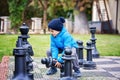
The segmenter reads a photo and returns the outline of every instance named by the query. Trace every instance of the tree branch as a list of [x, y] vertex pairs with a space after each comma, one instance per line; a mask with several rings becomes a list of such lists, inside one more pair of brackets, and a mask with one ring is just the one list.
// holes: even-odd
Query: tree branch
[[44, 10], [45, 7], [41, 0], [38, 1], [41, 3], [41, 4]]

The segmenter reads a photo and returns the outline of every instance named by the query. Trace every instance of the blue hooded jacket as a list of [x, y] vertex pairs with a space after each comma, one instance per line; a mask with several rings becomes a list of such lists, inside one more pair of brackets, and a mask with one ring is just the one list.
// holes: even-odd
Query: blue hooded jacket
[[[55, 37], [51, 35], [50, 37], [51, 39], [51, 43], [50, 47], [51, 45], [52, 58], [56, 59], [57, 60], [59, 61], [57, 62], [61, 62], [62, 63], [63, 62], [62, 57], [62, 56], [64, 53], [64, 48], [66, 47], [70, 47], [70, 48], [74, 47], [77, 48], [78, 46], [76, 42], [66, 29], [67, 28], [63, 27], [61, 32], [56, 36]], [[62, 50], [63, 52], [62, 51], [61, 56], [58, 56], [59, 52], [59, 50]]]

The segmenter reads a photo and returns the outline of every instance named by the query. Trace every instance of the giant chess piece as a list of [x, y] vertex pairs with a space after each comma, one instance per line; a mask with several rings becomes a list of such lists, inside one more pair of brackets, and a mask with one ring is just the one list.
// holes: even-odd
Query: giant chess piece
[[30, 51], [31, 54], [29, 55], [33, 55], [33, 51], [30, 49], [32, 49], [30, 45], [28, 46], [27, 38], [29, 38], [28, 34], [27, 36], [29, 29], [24, 23], [20, 28], [21, 35], [18, 36], [18, 40], [16, 42], [16, 48], [13, 49], [13, 54], [15, 57], [15, 69], [14, 74], [12, 80], [34, 80], [33, 77], [34, 76], [29, 73], [28, 72], [28, 66], [27, 65], [29, 64], [27, 64], [26, 55], [27, 57], [28, 58], [27, 54], [28, 55]]
[[[42, 58], [41, 61], [42, 64], [45, 64], [46, 68], [48, 68], [54, 66], [55, 66], [55, 65], [57, 62], [57, 60], [51, 58], [53, 57], [47, 57], [49, 58]], [[64, 75], [64, 64], [62, 62], [61, 66], [62, 65], [60, 69], [60, 73], [61, 71], [60, 76], [61, 77], [65, 76]]]
[[91, 35], [91, 39], [90, 40], [92, 41], [92, 45], [93, 49], [92, 50], [92, 54], [93, 58], [99, 58], [99, 53], [96, 47], [96, 39], [97, 41], [96, 37], [95, 39], [96, 27], [91, 27], [90, 29]]
[[76, 58], [71, 55], [72, 53], [71, 48], [66, 47], [65, 50], [65, 54], [62, 58], [64, 61], [64, 74], [62, 78], [59, 79], [62, 80], [75, 80], [77, 79], [73, 77], [72, 70], [73, 69], [72, 66], [72, 60], [74, 60]]
[[33, 64], [32, 63], [33, 61], [31, 57], [32, 56], [34, 55], [32, 48], [32, 47], [27, 40], [29, 38], [30, 38], [28, 34], [29, 29], [27, 25], [24, 23], [23, 22], [23, 26], [20, 27], [20, 30], [22, 35], [20, 36], [22, 36], [23, 44], [23, 48], [27, 49], [26, 50], [26, 65], [27, 71], [27, 75], [33, 80], [33, 73], [31, 73], [33, 70]]
[[96, 63], [92, 61], [92, 42], [87, 42], [87, 48], [86, 46], [87, 54], [87, 60], [84, 64], [83, 62], [83, 68], [86, 69], [90, 70], [91, 69], [95, 69], [96, 67]]
[[77, 40], [78, 48], [76, 49], [78, 57], [79, 62], [78, 60], [80, 66], [82, 67], [84, 62], [86, 61], [83, 59], [83, 50], [84, 46], [83, 48], [83, 42], [79, 40], [78, 41]]

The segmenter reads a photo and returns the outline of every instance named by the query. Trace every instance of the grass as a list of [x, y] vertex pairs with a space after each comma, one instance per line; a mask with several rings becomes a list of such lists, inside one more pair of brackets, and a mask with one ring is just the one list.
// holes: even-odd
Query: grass
[[[97, 38], [96, 42], [96, 46], [98, 51], [101, 56], [120, 56], [120, 35], [116, 35], [100, 34], [96, 34], [96, 38]], [[30, 35], [30, 38], [28, 38], [29, 43], [32, 45], [34, 53], [34, 56], [40, 57], [44, 57], [46, 56], [45, 52], [46, 54], [46, 51], [49, 47], [50, 39], [49, 40], [49, 35]], [[13, 48], [15, 48], [17, 37], [18, 39], [18, 35], [0, 35], [0, 59], [1, 59], [3, 55], [8, 55], [12, 56], [13, 52]], [[72, 34], [75, 39], [78, 40], [82, 40], [84, 42], [84, 46], [86, 46], [86, 42], [90, 40], [91, 36], [90, 38], [90, 35], [82, 35]]]

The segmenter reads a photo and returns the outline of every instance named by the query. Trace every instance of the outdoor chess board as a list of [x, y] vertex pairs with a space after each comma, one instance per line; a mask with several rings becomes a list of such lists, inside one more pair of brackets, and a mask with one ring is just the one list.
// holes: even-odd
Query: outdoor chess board
[[[101, 57], [99, 58], [93, 59], [94, 62], [96, 62], [97, 68], [92, 70], [86, 70], [81, 67], [80, 69], [82, 74], [82, 77], [78, 78], [78, 80], [120, 80], [120, 57]], [[33, 61], [34, 68], [34, 72], [33, 70], [34, 76], [34, 80], [59, 80], [60, 78], [60, 72], [58, 68], [58, 72], [54, 75], [49, 75], [51, 76], [46, 75], [46, 71], [49, 70], [44, 66], [46, 65], [41, 64], [41, 58], [35, 57], [33, 57], [34, 63]], [[8, 75], [8, 79], [6, 80], [8, 80], [12, 79], [14, 68], [14, 57], [10, 57], [9, 66]]]

